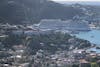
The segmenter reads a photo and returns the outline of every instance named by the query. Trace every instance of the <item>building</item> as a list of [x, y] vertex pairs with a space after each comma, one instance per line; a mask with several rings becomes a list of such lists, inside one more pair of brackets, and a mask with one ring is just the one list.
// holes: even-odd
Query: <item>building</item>
[[51, 30], [55, 30], [68, 31], [68, 30], [71, 31], [89, 31], [90, 29], [87, 23], [83, 21], [76, 21], [68, 20], [64, 21], [57, 19], [44, 19], [40, 21], [39, 25], [39, 29], [45, 30], [43, 29], [48, 30], [48, 29]]
[[80, 60], [80, 64], [79, 67], [91, 67], [91, 64], [87, 61], [85, 59], [81, 59], [83, 60]]

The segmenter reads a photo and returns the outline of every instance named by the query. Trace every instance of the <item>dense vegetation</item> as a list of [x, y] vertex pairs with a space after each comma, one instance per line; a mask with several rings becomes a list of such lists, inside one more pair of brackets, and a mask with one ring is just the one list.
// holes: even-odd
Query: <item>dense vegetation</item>
[[[22, 36], [15, 35], [11, 35], [13, 34], [9, 35], [9, 37], [4, 40], [3, 43], [4, 44], [6, 48], [10, 48], [15, 45], [19, 45], [21, 44], [25, 45], [23, 44], [27, 45], [28, 44], [27, 48], [28, 47], [31, 48], [35, 53], [36, 51], [41, 49], [46, 50], [52, 52], [54, 52], [58, 50], [66, 50], [78, 48], [78, 49], [83, 48], [81, 49], [91, 46], [91, 45], [88, 41], [79, 39], [75, 37], [69, 35], [69, 34], [55, 33], [51, 33], [53, 34], [43, 35], [44, 34], [36, 35], [31, 36], [33, 37], [27, 36], [20, 35]], [[72, 47], [72, 48], [69, 47], [73, 46]], [[27, 39], [30, 38], [29, 40]]]
[[37, 22], [41, 19], [60, 19], [58, 18], [63, 19], [71, 19], [73, 16], [78, 15], [83, 15], [82, 10], [77, 8], [74, 8], [70, 6], [65, 6], [61, 4], [56, 3], [51, 1], [43, 0], [0, 0], [0, 22], [5, 23], [11, 23], [15, 24], [19, 23], [28, 22], [26, 23], [32, 22], [30, 23], [34, 22], [33, 23]]

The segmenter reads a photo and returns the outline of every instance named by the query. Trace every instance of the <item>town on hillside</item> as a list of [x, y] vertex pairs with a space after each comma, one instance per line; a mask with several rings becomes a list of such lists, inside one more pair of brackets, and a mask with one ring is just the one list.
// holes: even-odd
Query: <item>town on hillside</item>
[[0, 67], [100, 67], [100, 1], [94, 0], [92, 1], [88, 0], [81, 0], [83, 1], [75, 0], [49, 0], [0, 0]]
[[83, 21], [76, 21], [68, 20], [64, 21], [57, 19], [42, 19], [39, 24], [27, 25], [28, 24], [22, 25], [13, 25], [6, 23], [8, 24], [0, 24], [0, 46], [1, 44], [0, 51], [0, 66], [3, 67], [41, 67], [39, 66], [44, 67], [99, 67], [100, 65], [100, 52], [96, 52], [95, 50], [88, 50], [92, 48], [99, 49], [100, 49], [100, 47], [98, 47], [94, 44], [93, 44], [86, 40], [80, 39], [72, 35], [68, 35], [71, 34], [76, 34], [80, 32], [84, 32], [89, 31], [92, 29], [88, 22], [81, 20]]

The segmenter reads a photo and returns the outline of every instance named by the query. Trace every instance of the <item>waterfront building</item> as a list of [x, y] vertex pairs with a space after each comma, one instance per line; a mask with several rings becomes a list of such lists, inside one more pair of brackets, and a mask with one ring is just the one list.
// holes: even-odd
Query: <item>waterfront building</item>
[[59, 20], [55, 19], [44, 19], [40, 21], [39, 25], [39, 29], [46, 30], [50, 29], [48, 30], [54, 30], [67, 31], [89, 31], [90, 29], [87, 23], [83, 21], [79, 21], [67, 20], [63, 21], [58, 19]]

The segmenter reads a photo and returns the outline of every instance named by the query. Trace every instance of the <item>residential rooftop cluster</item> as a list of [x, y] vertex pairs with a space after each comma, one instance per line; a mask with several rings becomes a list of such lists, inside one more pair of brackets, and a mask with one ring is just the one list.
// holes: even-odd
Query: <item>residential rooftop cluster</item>
[[[92, 45], [87, 41], [75, 38], [76, 37], [70, 36], [64, 33], [69, 33], [75, 31], [85, 31], [90, 30], [90, 29], [86, 21], [77, 21], [73, 22], [72, 20], [65, 21], [49, 19], [50, 20], [41, 20], [39, 24], [29, 25], [16, 25], [4, 24], [0, 24], [0, 60], [0, 67], [94, 67], [100, 67], [100, 53], [96, 53], [95, 51], [89, 51], [90, 48], [94, 47], [94, 45], [90, 46]], [[63, 30], [68, 32], [66, 32], [62, 33]], [[54, 53], [53, 53], [49, 51], [53, 51], [54, 48]], [[30, 47], [28, 46], [31, 45]], [[60, 34], [61, 32], [61, 36]], [[52, 34], [53, 33], [55, 34]], [[5, 44], [7, 45], [4, 45]], [[32, 49], [33, 48], [35, 49]], [[40, 49], [41, 48], [43, 49]], [[34, 53], [35, 52], [37, 53]]]

